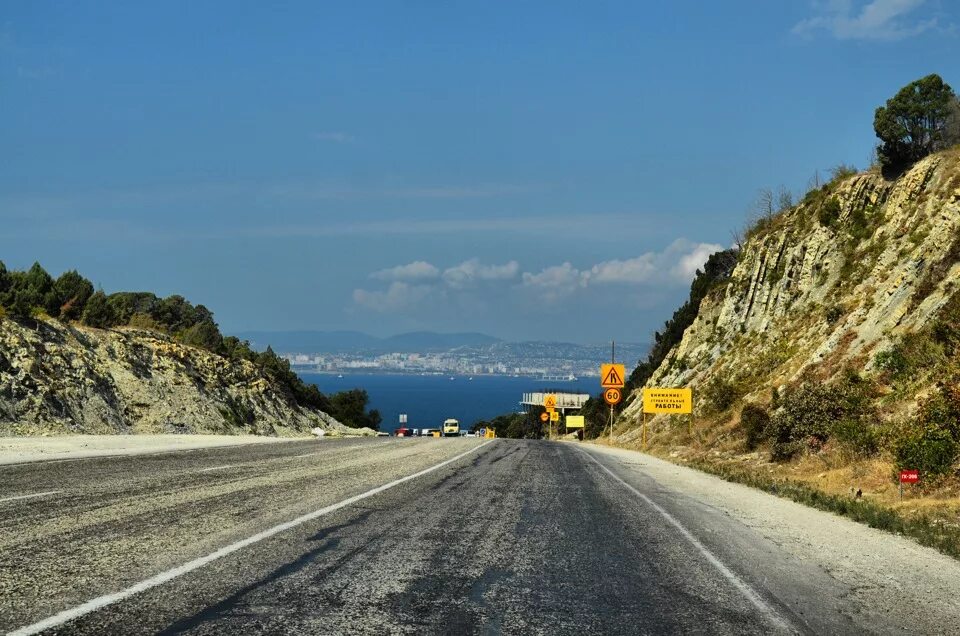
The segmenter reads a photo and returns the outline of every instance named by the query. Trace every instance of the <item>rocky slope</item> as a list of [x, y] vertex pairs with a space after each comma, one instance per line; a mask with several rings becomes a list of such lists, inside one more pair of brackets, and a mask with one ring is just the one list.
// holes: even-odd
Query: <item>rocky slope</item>
[[[704, 300], [695, 321], [646, 386], [693, 387], [697, 413], [708, 412], [704, 388], [716, 377], [735, 385], [747, 401], [769, 401], [772, 388], [783, 389], [805, 372], [815, 371], [826, 382], [846, 365], [869, 372], [875, 365], [876, 354], [889, 348], [898, 338], [929, 325], [960, 287], [960, 152], [955, 150], [928, 157], [895, 181], [887, 181], [875, 170], [842, 179], [809, 193], [800, 204], [771, 219], [748, 237], [728, 286]], [[641, 400], [634, 399], [620, 417], [631, 438], [641, 414]]]
[[0, 436], [51, 433], [249, 433], [265, 435], [304, 435], [317, 427], [334, 434], [374, 433], [368, 430], [349, 429], [323, 412], [301, 408], [252, 364], [245, 361], [232, 361], [199, 348], [181, 345], [160, 334], [128, 328], [101, 330], [48, 320], [25, 326], [8, 319], [0, 319]]

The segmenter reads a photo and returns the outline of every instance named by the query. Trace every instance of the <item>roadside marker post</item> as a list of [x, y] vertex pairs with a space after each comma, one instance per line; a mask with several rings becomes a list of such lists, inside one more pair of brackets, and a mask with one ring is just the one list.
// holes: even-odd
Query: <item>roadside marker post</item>
[[[624, 387], [625, 369], [624, 365], [615, 363], [615, 341], [611, 341], [611, 362], [608, 364], [601, 364], [600, 371], [601, 387], [605, 390], [604, 395], [604, 399], [610, 406], [610, 415], [609, 419], [610, 433], [610, 443], [613, 444], [614, 410], [614, 405], [619, 402], [622, 396], [620, 390]], [[611, 394], [610, 390], [614, 390]]]
[[903, 483], [919, 483], [919, 471], [915, 469], [905, 469], [900, 471], [899, 480], [899, 492], [900, 500], [902, 503], [903, 497]]

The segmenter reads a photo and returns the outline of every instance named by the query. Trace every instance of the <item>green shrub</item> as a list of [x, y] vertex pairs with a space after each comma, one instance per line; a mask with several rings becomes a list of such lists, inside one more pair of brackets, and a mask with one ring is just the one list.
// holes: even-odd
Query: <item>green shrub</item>
[[818, 448], [832, 436], [836, 435], [847, 450], [863, 455], [875, 452], [878, 446], [877, 436], [868, 422], [874, 418], [872, 403], [875, 387], [855, 374], [849, 373], [844, 377], [829, 385], [808, 381], [789, 391], [783, 396], [780, 409], [771, 417], [769, 429], [773, 443], [771, 449], [772, 458], [777, 461], [789, 459], [805, 448]]
[[898, 469], [915, 469], [921, 471], [921, 474], [936, 477], [949, 473], [960, 452], [960, 446], [948, 431], [940, 429], [923, 428], [900, 440], [894, 451], [896, 465]]
[[748, 404], [741, 410], [740, 422], [746, 436], [746, 445], [749, 450], [753, 450], [769, 436], [769, 432], [770, 416], [766, 409], [758, 405]]
[[841, 210], [840, 203], [836, 197], [829, 197], [820, 207], [818, 213], [818, 219], [821, 225], [825, 227], [830, 227], [839, 219]]
[[829, 324], [833, 324], [837, 322], [844, 314], [846, 310], [843, 306], [839, 305], [833, 305], [827, 309], [825, 316], [826, 319]]
[[843, 450], [851, 455], [863, 457], [874, 455], [880, 448], [880, 437], [877, 430], [870, 422], [858, 417], [845, 417], [834, 423], [831, 427], [831, 435], [839, 443]]
[[725, 411], [736, 403], [743, 393], [741, 389], [734, 381], [721, 377], [714, 377], [704, 388], [704, 395], [708, 410], [712, 412], [719, 413]]

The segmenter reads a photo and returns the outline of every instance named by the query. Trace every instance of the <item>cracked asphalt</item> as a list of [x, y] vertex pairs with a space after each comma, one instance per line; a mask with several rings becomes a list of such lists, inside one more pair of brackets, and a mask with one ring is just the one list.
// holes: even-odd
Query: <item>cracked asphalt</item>
[[[471, 452], [444, 466], [285, 529], [163, 583], [51, 627], [50, 633], [77, 634], [414, 634], [687, 634], [854, 633], [890, 631], [853, 605], [852, 590], [816, 563], [795, 555], [730, 514], [657, 481], [631, 463], [588, 446], [540, 441], [457, 439], [385, 439], [381, 438], [219, 448], [150, 456], [116, 457], [0, 467], [0, 630], [13, 631], [137, 583], [273, 527]], [[26, 493], [56, 493], [3, 501]]]

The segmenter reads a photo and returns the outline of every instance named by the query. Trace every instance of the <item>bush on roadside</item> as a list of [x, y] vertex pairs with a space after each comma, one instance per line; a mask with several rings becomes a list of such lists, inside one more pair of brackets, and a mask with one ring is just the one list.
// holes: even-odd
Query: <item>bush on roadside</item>
[[704, 396], [706, 401], [707, 411], [715, 413], [720, 413], [725, 411], [735, 404], [738, 399], [742, 396], [742, 390], [734, 381], [721, 377], [714, 377], [704, 388]]
[[742, 408], [740, 419], [741, 426], [745, 433], [746, 437], [746, 445], [749, 450], [755, 450], [757, 446], [769, 437], [769, 432], [770, 416], [766, 409], [761, 406], [752, 404], [747, 404]]
[[921, 406], [916, 421], [907, 434], [895, 441], [893, 450], [897, 469], [916, 469], [927, 475], [935, 477], [949, 474], [960, 456], [960, 384], [942, 384], [937, 392], [925, 400]]
[[875, 386], [855, 373], [847, 372], [842, 378], [828, 385], [813, 381], [806, 381], [789, 391], [783, 396], [780, 409], [771, 417], [769, 428], [772, 441], [771, 456], [776, 461], [787, 460], [806, 448], [817, 449], [833, 436], [846, 452], [858, 455], [868, 455], [877, 451], [879, 446], [878, 436], [873, 423], [876, 417], [872, 403], [875, 396]]

